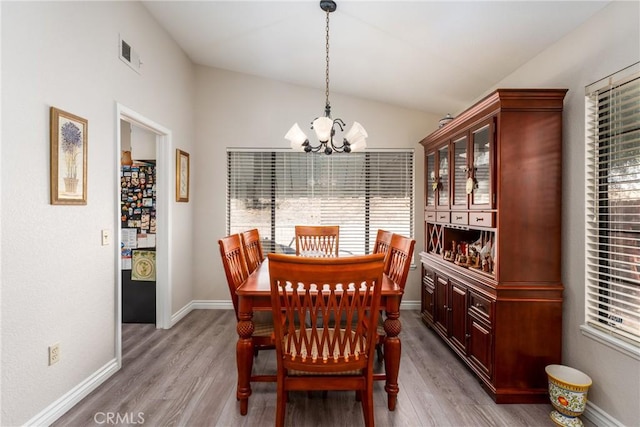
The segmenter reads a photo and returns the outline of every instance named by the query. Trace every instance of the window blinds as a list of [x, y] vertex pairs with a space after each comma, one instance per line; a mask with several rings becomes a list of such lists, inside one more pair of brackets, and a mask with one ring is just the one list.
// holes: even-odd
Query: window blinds
[[585, 313], [586, 323], [636, 346], [640, 345], [640, 65], [635, 65], [586, 88], [586, 182], [586, 272]]
[[364, 254], [372, 252], [378, 228], [413, 237], [414, 231], [414, 150], [368, 150], [363, 153], [337, 154], [312, 154], [290, 151], [265, 151], [229, 149], [227, 153], [228, 158], [227, 207], [227, 232], [230, 234], [257, 227], [262, 238], [264, 252], [295, 252], [295, 225], [340, 225], [340, 235], [339, 246], [341, 254]]

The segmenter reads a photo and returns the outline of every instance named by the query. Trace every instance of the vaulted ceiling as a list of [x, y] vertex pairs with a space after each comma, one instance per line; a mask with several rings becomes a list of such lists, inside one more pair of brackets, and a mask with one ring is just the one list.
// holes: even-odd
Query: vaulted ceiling
[[[459, 112], [512, 72], [582, 24], [606, 5], [607, 1], [373, 1], [337, 0], [337, 11], [330, 14], [330, 93], [341, 93], [438, 114]], [[147, 1], [143, 3], [195, 63], [315, 88], [325, 89], [325, 14], [314, 0], [298, 1]]]

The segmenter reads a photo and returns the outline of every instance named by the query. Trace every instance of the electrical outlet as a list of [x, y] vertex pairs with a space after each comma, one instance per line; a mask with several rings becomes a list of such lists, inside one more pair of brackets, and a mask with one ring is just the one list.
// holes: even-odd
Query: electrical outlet
[[48, 347], [49, 355], [49, 366], [53, 365], [59, 361], [61, 356], [60, 351], [60, 345], [61, 344], [57, 343], [52, 345]]
[[111, 240], [110, 230], [106, 229], [103, 229], [102, 232], [101, 237], [102, 235], [102, 245], [105, 246], [110, 244]]

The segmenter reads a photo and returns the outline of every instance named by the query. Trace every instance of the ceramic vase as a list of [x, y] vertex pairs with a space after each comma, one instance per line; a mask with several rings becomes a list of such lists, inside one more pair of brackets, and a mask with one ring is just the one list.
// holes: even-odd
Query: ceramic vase
[[548, 378], [549, 396], [554, 409], [550, 414], [551, 421], [560, 426], [573, 427], [581, 427], [583, 424], [579, 417], [584, 411], [586, 407], [588, 389], [591, 385], [592, 381], [590, 377], [577, 369], [562, 365], [548, 365], [545, 369]]

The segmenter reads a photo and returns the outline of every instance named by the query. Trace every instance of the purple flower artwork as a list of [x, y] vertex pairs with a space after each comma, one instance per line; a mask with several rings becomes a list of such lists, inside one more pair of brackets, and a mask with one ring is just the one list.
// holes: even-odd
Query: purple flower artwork
[[51, 181], [50, 190], [51, 204], [66, 205], [87, 205], [87, 133], [88, 121], [83, 118], [51, 106], [50, 111], [50, 134], [51, 138], [50, 145]]
[[78, 155], [81, 151], [83, 140], [81, 130], [73, 122], [69, 121], [62, 125], [60, 131], [62, 139], [61, 148], [65, 156], [66, 168], [66, 177], [74, 179], [77, 178], [77, 159]]

